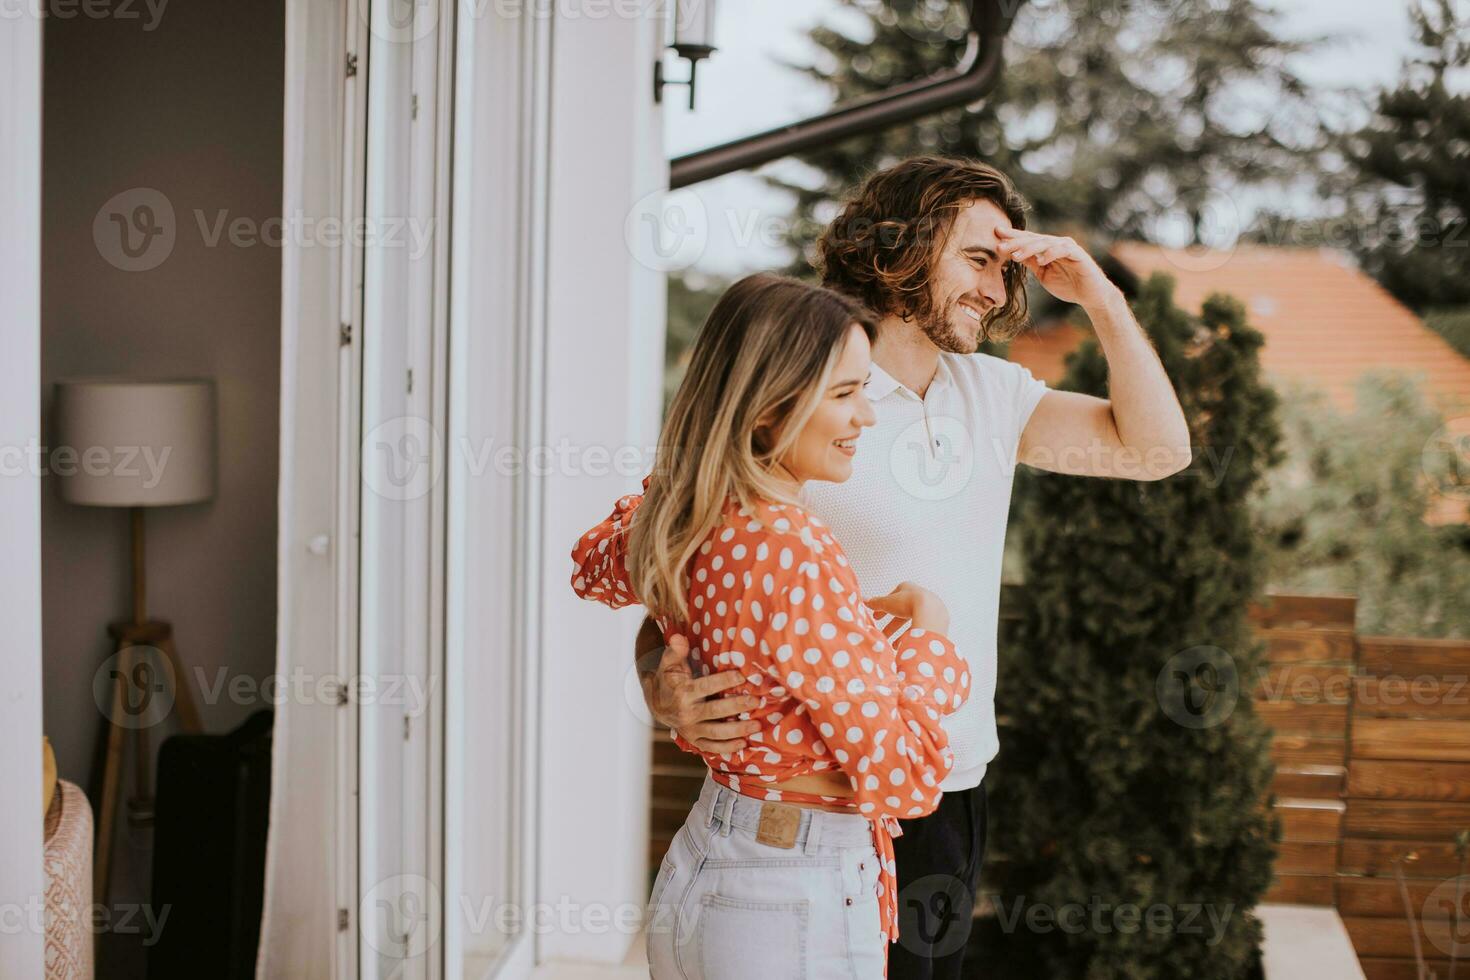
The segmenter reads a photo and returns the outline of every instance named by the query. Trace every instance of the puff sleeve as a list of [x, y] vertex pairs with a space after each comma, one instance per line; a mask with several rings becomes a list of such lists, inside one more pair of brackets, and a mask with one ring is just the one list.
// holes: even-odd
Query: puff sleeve
[[[643, 498], [642, 494], [630, 494], [619, 498], [611, 514], [597, 525], [580, 536], [571, 552], [574, 568], [571, 584], [578, 597], [601, 602], [616, 610], [639, 602], [631, 586], [626, 563], [627, 552], [626, 531]], [[643, 484], [645, 491], [649, 482], [645, 477]]]

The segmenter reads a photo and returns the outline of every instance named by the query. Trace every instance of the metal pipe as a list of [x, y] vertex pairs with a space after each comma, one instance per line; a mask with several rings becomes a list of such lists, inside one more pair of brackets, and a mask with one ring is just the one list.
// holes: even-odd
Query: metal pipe
[[959, 66], [923, 80], [902, 84], [829, 111], [824, 114], [672, 159], [669, 186], [676, 189], [755, 166], [853, 136], [878, 131], [954, 106], [971, 103], [987, 95], [1001, 75], [1003, 41], [1018, 8], [1024, 0], [971, 0], [971, 19], [966, 53]]

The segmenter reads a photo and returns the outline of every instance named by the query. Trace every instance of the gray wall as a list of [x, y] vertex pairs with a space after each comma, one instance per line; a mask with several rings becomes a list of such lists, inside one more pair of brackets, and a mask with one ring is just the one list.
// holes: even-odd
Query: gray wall
[[[85, 17], [81, 5], [66, 5], [76, 16], [49, 18], [45, 27], [41, 388], [43, 441], [54, 443], [54, 381], [59, 377], [97, 373], [207, 375], [216, 380], [219, 415], [219, 493], [210, 503], [147, 511], [149, 614], [171, 621], [184, 667], [263, 679], [275, 666], [280, 248], [206, 241], [220, 211], [258, 224], [280, 214], [284, 43], [284, 0], [171, 0], [157, 17], [141, 2], [109, 7], [138, 17]], [[131, 613], [128, 516], [124, 509], [78, 507], [60, 500], [54, 478], [45, 478], [42, 492], [44, 728], [55, 747], [60, 775], [85, 787], [101, 717], [91, 690], [94, 671], [112, 653], [105, 625]], [[117, 232], [94, 241], [94, 219], [111, 198], [139, 187], [161, 191], [174, 210], [175, 244], [143, 253], [144, 271], [123, 271], [107, 260], [120, 257]], [[262, 705], [233, 703], [227, 696], [201, 706], [206, 731], [225, 732]]]

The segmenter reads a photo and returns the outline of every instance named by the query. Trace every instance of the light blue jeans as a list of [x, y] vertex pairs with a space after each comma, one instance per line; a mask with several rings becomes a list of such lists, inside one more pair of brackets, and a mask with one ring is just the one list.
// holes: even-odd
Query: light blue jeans
[[[759, 801], [722, 787], [706, 774], [700, 797], [669, 847], [651, 893], [646, 950], [653, 980], [875, 980], [883, 977], [886, 951], [879, 924], [878, 862], [867, 817]], [[799, 812], [791, 848], [758, 840], [764, 807], [791, 807]], [[790, 837], [791, 820], [768, 819], [766, 837], [783, 842]], [[772, 827], [787, 831], [772, 835]]]

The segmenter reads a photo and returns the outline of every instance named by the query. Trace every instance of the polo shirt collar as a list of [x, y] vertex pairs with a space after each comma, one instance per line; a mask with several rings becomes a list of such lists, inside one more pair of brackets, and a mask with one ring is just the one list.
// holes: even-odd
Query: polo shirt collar
[[[871, 401], [881, 400], [900, 388], [917, 398], [917, 394], [904, 387], [900, 382], [882, 368], [875, 361], [870, 363], [870, 377], [865, 387], [865, 393]], [[952, 384], [952, 374], [946, 359], [941, 353], [934, 377], [930, 383], [929, 391], [938, 391]]]
[[877, 401], [886, 397], [900, 386], [899, 382], [890, 375], [875, 362], [870, 362], [870, 376], [865, 386], [865, 393], [870, 400]]

